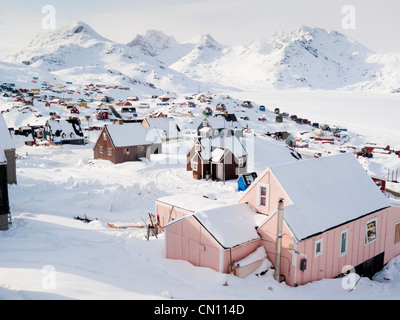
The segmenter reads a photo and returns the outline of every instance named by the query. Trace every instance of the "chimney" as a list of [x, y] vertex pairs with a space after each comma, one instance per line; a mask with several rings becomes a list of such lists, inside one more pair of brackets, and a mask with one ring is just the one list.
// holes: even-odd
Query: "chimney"
[[284, 205], [284, 200], [285, 199], [281, 198], [278, 203], [277, 218], [277, 226], [276, 247], [275, 268], [275, 272], [274, 277], [276, 281], [280, 282], [280, 269], [281, 259], [282, 237], [283, 221]]

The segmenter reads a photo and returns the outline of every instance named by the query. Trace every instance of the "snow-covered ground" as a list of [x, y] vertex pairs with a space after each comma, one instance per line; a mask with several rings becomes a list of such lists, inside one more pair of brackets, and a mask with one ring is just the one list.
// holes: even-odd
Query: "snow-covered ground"
[[[244, 279], [193, 266], [189, 262], [169, 260], [165, 258], [163, 233], [146, 241], [144, 229], [112, 229], [106, 223], [122, 226], [142, 225], [149, 212], [154, 212], [156, 199], [163, 196], [185, 193], [232, 201], [238, 198], [236, 181], [220, 182], [194, 180], [185, 169], [185, 151], [191, 146], [195, 124], [202, 118], [200, 105], [193, 109], [194, 118], [179, 116], [180, 106], [155, 106], [150, 108], [178, 114], [176, 118], [185, 135], [184, 141], [164, 143], [162, 155], [154, 155], [150, 161], [132, 162], [115, 165], [107, 161], [93, 160], [93, 146], [99, 132], [90, 131], [89, 144], [82, 146], [47, 146], [29, 147], [17, 143], [17, 168], [18, 184], [9, 188], [13, 224], [8, 231], [0, 233], [0, 299], [187, 299], [191, 300], [216, 299], [220, 300], [269, 299], [400, 299], [400, 258], [394, 259], [373, 281], [362, 277], [355, 290], [350, 291], [358, 277], [324, 280], [293, 288], [275, 281], [272, 269], [262, 276], [257, 274], [266, 269], [268, 260], [255, 272]], [[279, 162], [296, 161], [284, 144], [262, 135], [269, 131], [287, 130], [306, 140], [312, 128], [286, 119], [282, 124], [275, 123], [272, 111], [277, 107], [284, 111], [318, 122], [346, 126], [349, 141], [333, 145], [310, 144], [311, 155], [317, 151], [326, 156], [350, 145], [358, 148], [368, 142], [400, 146], [400, 138], [396, 124], [400, 116], [399, 96], [386, 94], [373, 95], [315, 91], [276, 91], [272, 92], [228, 92], [233, 97], [255, 102], [254, 108], [243, 112], [236, 99], [215, 94], [212, 105], [224, 100], [230, 111], [250, 118], [241, 122], [248, 125], [251, 132], [244, 135], [250, 152], [250, 169], [260, 173], [267, 165]], [[13, 109], [13, 102], [1, 97], [0, 108], [8, 124], [12, 127], [24, 125], [28, 121], [43, 121], [47, 116], [45, 108], [39, 103], [33, 107], [44, 116], [37, 118]], [[361, 158], [360, 162], [371, 175], [384, 176], [387, 169], [400, 169], [400, 159], [395, 155], [377, 155], [370, 159]], [[88, 224], [73, 218], [77, 216], [94, 220]], [[262, 103], [269, 109], [263, 113], [257, 109]], [[267, 122], [257, 121], [260, 115], [266, 115]], [[94, 111], [90, 106], [80, 116]], [[63, 116], [61, 107], [58, 111]]]

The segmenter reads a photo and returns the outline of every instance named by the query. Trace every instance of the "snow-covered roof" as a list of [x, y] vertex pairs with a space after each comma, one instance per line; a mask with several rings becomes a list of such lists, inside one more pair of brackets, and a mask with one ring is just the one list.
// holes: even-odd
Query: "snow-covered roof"
[[54, 141], [68, 140], [83, 139], [84, 137], [82, 130], [78, 122], [71, 121], [65, 120], [49, 120], [46, 122], [46, 126], [51, 133], [52, 133], [53, 137], [52, 137]]
[[286, 192], [293, 204], [285, 206], [284, 215], [285, 221], [297, 239], [301, 240], [358, 218], [389, 206], [390, 204], [360, 164], [353, 154], [347, 153], [310, 160], [306, 160], [270, 167], [270, 169]]
[[6, 158], [2, 147], [0, 143], [0, 164], [4, 164], [7, 163], [7, 159]]
[[257, 220], [255, 217], [259, 215], [247, 204], [243, 203], [239, 203], [197, 212], [193, 215], [224, 248], [231, 248], [260, 238], [256, 230], [257, 225]]
[[166, 133], [168, 137], [172, 138], [181, 136], [181, 134], [175, 121], [175, 119], [171, 118], [145, 118], [145, 120], [151, 128], [154, 128], [159, 129]]
[[239, 139], [235, 136], [231, 136], [229, 137], [219, 137], [211, 139], [207, 138], [200, 139], [200, 142], [203, 148], [203, 154], [205, 157], [208, 153], [212, 157], [211, 151], [218, 149], [224, 149], [229, 150], [237, 157], [242, 157], [248, 155], [243, 145]]
[[230, 203], [225, 200], [212, 200], [201, 196], [189, 194], [178, 194], [176, 195], [167, 196], [156, 199], [158, 202], [162, 202], [172, 206], [180, 208], [188, 211], [195, 212], [202, 210], [207, 210], [226, 205]]
[[123, 124], [119, 124], [107, 125], [105, 127], [113, 143], [114, 147], [123, 147], [145, 145], [150, 145], [154, 143], [160, 143], [161, 141], [158, 132], [154, 132], [145, 127], [140, 123], [127, 123]]
[[0, 145], [4, 150], [15, 149], [15, 145], [11, 136], [4, 118], [2, 114], [0, 114]]
[[232, 129], [241, 128], [241, 126], [239, 122], [237, 121], [227, 121], [224, 116], [217, 116], [215, 117], [207, 117], [203, 118], [199, 124], [200, 125], [204, 120], [208, 121], [209, 125], [214, 129], [221, 129], [225, 128], [228, 129]]

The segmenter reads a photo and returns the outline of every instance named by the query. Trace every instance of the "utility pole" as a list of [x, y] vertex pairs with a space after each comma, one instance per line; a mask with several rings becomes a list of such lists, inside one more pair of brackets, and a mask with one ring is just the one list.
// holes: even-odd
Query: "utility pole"
[[281, 198], [278, 203], [277, 218], [277, 228], [276, 247], [275, 268], [275, 272], [274, 276], [275, 280], [279, 282], [280, 280], [280, 272], [281, 258], [282, 238], [283, 220], [284, 204], [284, 200], [285, 199]]

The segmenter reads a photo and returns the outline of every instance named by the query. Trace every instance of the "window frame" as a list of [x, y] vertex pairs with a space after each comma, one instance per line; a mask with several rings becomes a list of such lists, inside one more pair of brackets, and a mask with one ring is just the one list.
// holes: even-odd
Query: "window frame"
[[[341, 257], [347, 255], [348, 251], [348, 243], [349, 229], [345, 229], [347, 230], [343, 230], [340, 235], [339, 255]], [[343, 251], [342, 252], [343, 238], [343, 234], [346, 234], [345, 241], [345, 250]]]
[[[261, 183], [259, 183], [258, 186], [257, 200], [257, 204], [258, 208], [265, 210], [269, 210], [269, 184]], [[266, 189], [266, 193], [265, 196], [263, 196], [261, 194], [262, 187]], [[262, 205], [261, 203], [261, 199], [264, 197], [265, 197], [265, 205]]]
[[[314, 250], [314, 257], [317, 257], [322, 255], [323, 254], [323, 250], [324, 238], [320, 238], [322, 239], [319, 239], [315, 241]], [[318, 253], [317, 251], [317, 245], [320, 244], [320, 249]]]
[[[365, 239], [364, 244], [366, 245], [370, 244], [374, 242], [378, 239], [377, 232], [378, 225], [377, 221], [377, 217], [370, 219], [365, 222]], [[370, 240], [368, 240], [368, 225], [373, 222], [375, 222], [375, 234], [374, 239]]]

